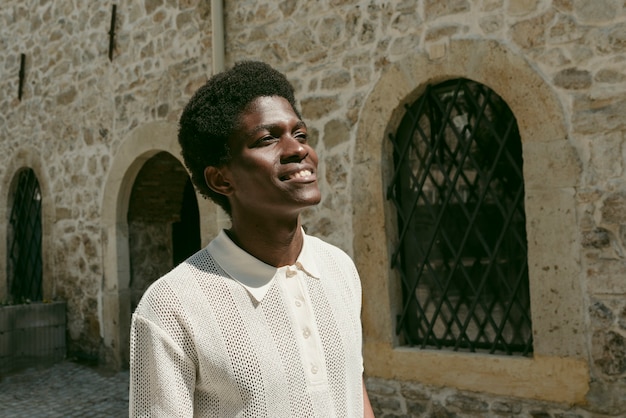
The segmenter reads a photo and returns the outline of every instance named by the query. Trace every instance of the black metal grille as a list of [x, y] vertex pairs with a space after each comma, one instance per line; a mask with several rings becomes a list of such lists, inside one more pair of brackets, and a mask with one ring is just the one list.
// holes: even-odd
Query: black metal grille
[[392, 256], [392, 265], [400, 274], [403, 293], [402, 313], [398, 316], [397, 331], [408, 345], [470, 351], [527, 355], [532, 354], [532, 339], [527, 260], [521, 142], [515, 117], [504, 101], [486, 86], [466, 79], [456, 79], [427, 88], [424, 94], [407, 109], [396, 135], [389, 135], [394, 147], [394, 175], [387, 195], [397, 209], [399, 237], [398, 246]]
[[41, 195], [38, 181], [32, 169], [24, 169], [19, 174], [13, 197], [13, 203], [9, 222], [8, 245], [9, 250], [8, 257], [8, 282], [11, 296], [14, 302], [35, 301], [42, 301], [42, 255]]

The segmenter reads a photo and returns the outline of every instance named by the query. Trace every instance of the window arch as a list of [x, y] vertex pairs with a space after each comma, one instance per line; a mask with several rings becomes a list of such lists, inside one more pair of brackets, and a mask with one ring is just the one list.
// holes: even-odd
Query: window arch
[[396, 328], [406, 344], [464, 351], [529, 355], [532, 351], [532, 335], [528, 278], [521, 140], [515, 117], [504, 101], [491, 88], [467, 79], [459, 78], [428, 86], [419, 99], [408, 106], [396, 133], [388, 135], [393, 145], [394, 173], [387, 195], [396, 209], [399, 242], [391, 257], [392, 267], [396, 268], [401, 279], [402, 307]]
[[[589, 389], [588, 352], [585, 337], [585, 311], [577, 243], [579, 232], [576, 222], [576, 190], [581, 178], [579, 157], [569, 138], [563, 106], [553, 88], [523, 56], [494, 40], [476, 39], [451, 39], [445, 47], [445, 54], [434, 59], [425, 51], [411, 54], [385, 67], [361, 109], [351, 171], [354, 236], [352, 254], [361, 277], [363, 292], [364, 363], [367, 376], [502, 395], [575, 403], [583, 402]], [[393, 149], [387, 135], [396, 132], [405, 113], [404, 104], [411, 104], [424, 93], [427, 84], [463, 77], [488, 86], [499, 93], [515, 115], [522, 143], [529, 286], [531, 303], [533, 356], [474, 355], [458, 351], [422, 349], [407, 346], [395, 333], [402, 307], [402, 294], [396, 270], [391, 268], [391, 258], [399, 243], [396, 209], [385, 194], [393, 176]]]
[[42, 271], [42, 195], [37, 178], [33, 170], [29, 168], [21, 170], [18, 174], [12, 189], [12, 201], [8, 225], [7, 242], [7, 268], [8, 290], [11, 299], [16, 302], [27, 301], [39, 301], [43, 300]]

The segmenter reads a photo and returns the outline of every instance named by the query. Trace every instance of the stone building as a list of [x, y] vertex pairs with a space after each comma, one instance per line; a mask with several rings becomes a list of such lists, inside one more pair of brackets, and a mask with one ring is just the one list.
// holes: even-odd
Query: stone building
[[[229, 221], [214, 204], [195, 195], [189, 184], [176, 141], [178, 116], [189, 97], [213, 73], [244, 59], [262, 59], [284, 72], [293, 83], [319, 157], [323, 202], [304, 217], [309, 232], [336, 244], [353, 256], [362, 277], [365, 369], [370, 396], [378, 416], [497, 417], [597, 417], [626, 415], [626, 117], [626, 4], [621, 0], [349, 0], [223, 1], [177, 0], [106, 1], [66, 0], [5, 0], [0, 11], [0, 220], [0, 301], [11, 299], [21, 261], [13, 252], [33, 237], [21, 238], [15, 214], [26, 213], [18, 198], [23, 178], [37, 179], [29, 189], [40, 206], [40, 233], [41, 299], [67, 301], [68, 346], [72, 354], [94, 357], [114, 368], [126, 365], [130, 311], [147, 285], [190, 252], [203, 246]], [[509, 117], [505, 135], [489, 124], [495, 138], [511, 136], [511, 154], [497, 167], [517, 166], [519, 194], [503, 230], [515, 222], [517, 251], [470, 260], [464, 250], [445, 260], [441, 239], [431, 241], [441, 254], [413, 264], [406, 251], [419, 250], [432, 225], [413, 225], [417, 243], [405, 240], [404, 206], [444, 215], [442, 199], [459, 214], [469, 214], [466, 203], [478, 199], [485, 175], [476, 168], [452, 167], [461, 156], [474, 155], [482, 137], [469, 119], [495, 114], [500, 108]], [[418, 285], [409, 264], [434, 276], [446, 265], [473, 281], [465, 265], [502, 272], [515, 254], [521, 258], [514, 302], [497, 299], [499, 310], [493, 310], [478, 299], [468, 304], [448, 295], [451, 289]], [[506, 323], [487, 332], [466, 327], [497, 321], [515, 309], [521, 322], [513, 322], [512, 333], [522, 334], [522, 353], [486, 349], [507, 338]], [[426, 122], [409, 124], [413, 113], [428, 120], [426, 136], [436, 141], [433, 115], [438, 114], [450, 135], [423, 161], [412, 138], [422, 132]], [[489, 111], [478, 103], [472, 116], [436, 111], [438, 100], [448, 104], [464, 87], [465, 102], [480, 91]], [[489, 208], [502, 207], [511, 174], [502, 174]], [[418, 320], [415, 305], [434, 320], [411, 334], [405, 325]], [[410, 125], [409, 139], [399, 140], [404, 124]], [[406, 205], [407, 191], [416, 193], [414, 205]], [[447, 245], [470, 239], [454, 234]], [[486, 229], [495, 216], [475, 224]], [[440, 165], [419, 171], [437, 158]], [[474, 148], [455, 148], [466, 141]]]

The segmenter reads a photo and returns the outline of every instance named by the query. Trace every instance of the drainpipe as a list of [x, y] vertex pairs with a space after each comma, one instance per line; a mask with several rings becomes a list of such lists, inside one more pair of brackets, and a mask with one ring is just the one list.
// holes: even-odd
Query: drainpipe
[[216, 74], [224, 70], [224, 57], [225, 53], [224, 38], [224, 21], [223, 0], [211, 0], [212, 35], [212, 50], [213, 70], [213, 74]]

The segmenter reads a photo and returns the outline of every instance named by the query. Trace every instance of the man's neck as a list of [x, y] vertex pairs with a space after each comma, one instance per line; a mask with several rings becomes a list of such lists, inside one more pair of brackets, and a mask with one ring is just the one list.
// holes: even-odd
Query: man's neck
[[299, 216], [295, 222], [257, 222], [255, 223], [241, 222], [237, 219], [233, 219], [233, 224], [230, 230], [226, 231], [235, 244], [256, 258], [269, 265], [276, 267], [294, 264], [301, 251], [303, 243], [303, 235]]

